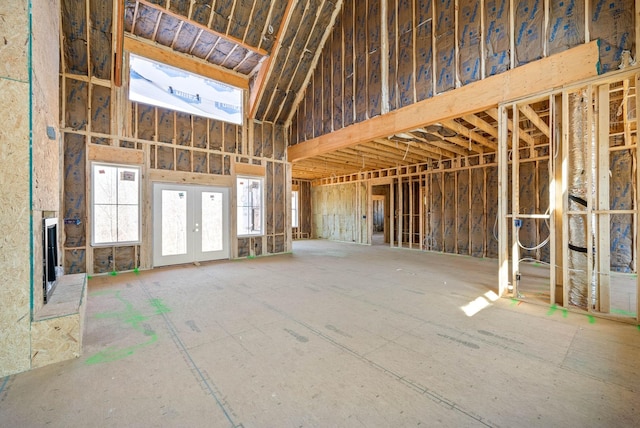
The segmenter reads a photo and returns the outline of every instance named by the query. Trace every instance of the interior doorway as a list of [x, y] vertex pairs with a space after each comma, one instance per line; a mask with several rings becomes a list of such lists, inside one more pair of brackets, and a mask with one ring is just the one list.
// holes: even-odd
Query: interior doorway
[[371, 216], [373, 224], [372, 228], [371, 245], [384, 245], [390, 243], [390, 221], [389, 212], [390, 208], [389, 203], [390, 185], [376, 185], [372, 187], [372, 209]]
[[225, 188], [179, 185], [162, 183], [154, 183], [154, 190], [153, 226], [154, 234], [153, 257], [155, 266], [160, 266], [184, 263], [205, 261], [229, 258], [229, 189]]

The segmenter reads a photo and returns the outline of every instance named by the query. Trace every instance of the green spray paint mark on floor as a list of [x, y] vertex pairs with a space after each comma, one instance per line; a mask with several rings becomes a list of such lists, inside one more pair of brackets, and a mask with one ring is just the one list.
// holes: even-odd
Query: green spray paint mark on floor
[[588, 319], [590, 324], [595, 324], [596, 320], [594, 316], [590, 315], [587, 315]]
[[[132, 355], [138, 350], [154, 343], [159, 339], [156, 332], [143, 324], [149, 317], [145, 315], [133, 306], [131, 302], [122, 297], [121, 292], [98, 292], [93, 295], [105, 295], [110, 294], [123, 304], [124, 309], [120, 311], [106, 312], [96, 314], [95, 318], [102, 319], [112, 318], [117, 319], [150, 339], [137, 344], [122, 348], [110, 347], [91, 356], [84, 362], [90, 365], [115, 361]], [[154, 314], [162, 314], [171, 311], [160, 299], [153, 299], [149, 302], [155, 310]]]
[[546, 315], [549, 316], [553, 315], [557, 310], [558, 309], [557, 304], [554, 304], [550, 306], [549, 310]]
[[135, 275], [139, 275], [140, 273], [139, 269], [136, 267], [133, 271]]
[[613, 314], [624, 315], [622, 316], [636, 317], [636, 313], [619, 309], [611, 309], [610, 313], [611, 312]]
[[112, 271], [108, 274], [112, 276], [116, 276], [118, 273], [116, 271]]
[[562, 314], [563, 318], [567, 318], [568, 314], [568, 310], [565, 308], [562, 309]]
[[516, 306], [514, 305], [518, 304], [518, 300], [513, 298], [511, 298], [511, 306]]
[[156, 309], [155, 313], [159, 315], [162, 314], [171, 312], [171, 310], [160, 300], [162, 299], [151, 299], [149, 303]]

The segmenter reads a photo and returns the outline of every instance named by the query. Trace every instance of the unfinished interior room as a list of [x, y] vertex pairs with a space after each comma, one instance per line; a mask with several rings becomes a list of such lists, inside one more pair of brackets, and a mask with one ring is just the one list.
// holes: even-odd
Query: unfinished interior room
[[0, 111], [4, 120], [0, 132], [0, 427], [170, 426], [247, 427], [531, 426], [630, 427], [640, 422], [640, 243], [639, 92], [640, 0], [4, 0], [0, 6]]

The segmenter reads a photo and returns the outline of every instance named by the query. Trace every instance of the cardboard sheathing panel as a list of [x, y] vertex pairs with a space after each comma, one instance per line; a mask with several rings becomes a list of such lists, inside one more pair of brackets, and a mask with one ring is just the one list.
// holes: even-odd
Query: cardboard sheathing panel
[[333, 130], [340, 130], [343, 126], [343, 58], [342, 47], [343, 43], [342, 34], [342, 14], [338, 14], [332, 32], [331, 40], [326, 42], [331, 44], [330, 52], [333, 61], [332, 90], [332, 108], [331, 115], [333, 122]]
[[354, 27], [354, 17], [353, 12], [354, 4], [354, 0], [345, 0], [343, 4], [343, 8], [344, 48], [344, 93], [343, 97], [344, 105], [344, 128], [354, 123], [354, 106], [353, 102], [354, 92], [354, 57], [353, 53], [355, 32]]
[[415, 27], [416, 35], [416, 72], [415, 76], [416, 100], [421, 101], [433, 95], [433, 50], [432, 39], [433, 33], [432, 4], [431, 0], [418, 0], [417, 3]]
[[389, 106], [391, 112], [398, 107], [398, 97], [397, 64], [398, 50], [397, 27], [397, 0], [387, 0], [387, 19], [388, 39], [389, 59], [388, 82], [387, 82], [389, 90]]
[[436, 0], [436, 23], [435, 27], [436, 49], [436, 93], [441, 93], [454, 88], [456, 83], [455, 68], [456, 70], [455, 45], [455, 5], [453, 0]]
[[509, 0], [486, 0], [485, 3], [485, 58], [486, 76], [492, 76], [507, 71], [510, 67], [510, 23], [510, 4]]
[[85, 165], [86, 151], [85, 137], [81, 135], [66, 133], [64, 137], [63, 162], [64, 171], [63, 180], [63, 218], [73, 220], [73, 222], [64, 223], [65, 237], [64, 248], [82, 247], [86, 245], [86, 232], [85, 227], [87, 219], [86, 206], [87, 202], [85, 193], [86, 183]]
[[66, 127], [76, 130], [86, 130], [88, 119], [88, 89], [89, 85], [85, 82], [67, 78], [65, 86], [66, 94], [66, 99], [65, 122]]
[[156, 132], [156, 110], [154, 107], [144, 104], [138, 104], [138, 116], [136, 121], [137, 125], [138, 138], [145, 140], [152, 141], [154, 140]]
[[514, 33], [515, 43], [515, 64], [518, 66], [543, 58], [544, 40], [544, 24], [545, 16], [544, 3], [539, 0], [518, 0], [515, 9], [514, 20], [515, 22]]
[[457, 208], [456, 225], [457, 229], [456, 233], [457, 237], [457, 253], [465, 255], [469, 254], [469, 237], [470, 233], [469, 228], [469, 201], [470, 197], [469, 178], [469, 169], [465, 169], [457, 172]]
[[397, 59], [398, 63], [397, 70], [398, 107], [403, 107], [414, 103], [414, 69], [413, 52], [414, 48], [413, 41], [413, 19], [412, 4], [411, 0], [398, 0], [398, 52]]
[[110, 88], [98, 85], [92, 85], [91, 90], [91, 131], [104, 134], [110, 134], [111, 120], [111, 90]]
[[431, 204], [429, 208], [430, 216], [430, 231], [428, 243], [433, 251], [443, 251], [444, 247], [444, 240], [442, 232], [443, 222], [443, 203], [444, 199], [443, 174], [441, 173], [430, 173], [431, 181]]
[[[628, 150], [610, 151], [610, 184], [609, 197], [611, 210], [634, 210], [633, 202], [634, 186], [634, 169], [632, 153]], [[610, 221], [610, 232], [611, 270], [618, 272], [633, 272], [633, 238], [635, 232], [633, 226], [633, 215], [612, 214]]]
[[590, 24], [590, 36], [592, 40], [596, 39], [600, 39], [600, 62], [601, 72], [604, 73], [617, 69], [621, 62], [623, 50], [628, 50], [635, 56], [635, 43], [634, 2], [627, 0], [590, 0], [591, 19], [589, 20]]
[[[381, 65], [381, 31], [380, 26], [381, 18], [380, 1], [386, 0], [377, 0], [375, 1], [369, 0], [368, 7], [366, 32], [367, 40], [367, 68], [368, 74], [367, 89], [368, 117], [371, 118], [381, 114], [382, 98]], [[331, 116], [324, 115], [327, 118]]]
[[459, 0], [459, 7], [458, 38], [459, 52], [458, 71], [460, 78], [461, 84], [464, 85], [480, 79], [481, 75], [481, 66], [480, 62], [481, 54], [481, 7], [480, 2], [473, 0]]
[[577, 1], [559, 2], [551, 1], [549, 4], [550, 8], [549, 10], [548, 47], [548, 54], [551, 55], [581, 44], [585, 41], [585, 1]]
[[456, 214], [455, 210], [456, 202], [456, 193], [455, 172], [444, 172], [443, 214], [444, 232], [444, 247], [443, 251], [451, 253], [455, 253], [456, 247]]
[[199, 116], [193, 116], [193, 147], [198, 148], [207, 149], [207, 136], [208, 130], [207, 123], [207, 119]]
[[263, 131], [262, 136], [262, 156], [269, 158], [274, 158], [274, 128], [279, 127], [269, 122], [263, 122], [262, 127]]
[[75, 0], [62, 0], [61, 4], [62, 14], [62, 29], [64, 41], [62, 48], [64, 49], [64, 64], [66, 73], [82, 75], [88, 75], [87, 31], [86, 12], [86, 2], [79, 2]]
[[485, 193], [484, 180], [485, 168], [475, 168], [470, 170], [471, 178], [471, 209], [470, 214], [471, 220], [470, 239], [471, 243], [470, 254], [475, 257], [483, 257], [485, 253], [485, 238], [490, 239], [486, 234], [487, 230], [486, 224], [485, 205]]
[[89, 0], [90, 44], [90, 49], [91, 75], [108, 81], [111, 77], [112, 61], [112, 50], [111, 48], [113, 20], [113, 6], [111, 2], [106, 2], [102, 0]]

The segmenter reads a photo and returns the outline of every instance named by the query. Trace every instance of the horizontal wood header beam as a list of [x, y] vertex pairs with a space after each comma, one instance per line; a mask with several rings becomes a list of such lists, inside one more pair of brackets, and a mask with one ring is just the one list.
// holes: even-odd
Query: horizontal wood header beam
[[399, 109], [298, 144], [288, 148], [288, 161], [293, 162], [399, 133], [413, 130], [437, 122], [455, 118], [485, 110], [504, 102], [513, 101], [545, 91], [563, 87], [598, 75], [597, 65], [599, 58], [598, 40], [596, 40], [551, 56], [484, 79]]
[[128, 52], [184, 70], [193, 73], [233, 86], [243, 89], [249, 89], [248, 77], [236, 72], [231, 71], [207, 62], [198, 58], [175, 52], [171, 49], [156, 43], [127, 34], [124, 41], [124, 50]]

